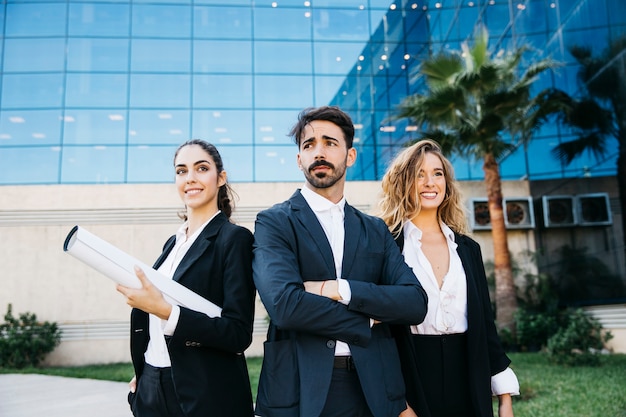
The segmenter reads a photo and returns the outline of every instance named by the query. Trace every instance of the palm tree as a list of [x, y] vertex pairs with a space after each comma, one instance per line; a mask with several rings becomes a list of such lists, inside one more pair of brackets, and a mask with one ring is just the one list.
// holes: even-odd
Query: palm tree
[[574, 131], [575, 139], [561, 143], [553, 149], [553, 153], [566, 165], [585, 152], [589, 152], [599, 159], [605, 157], [608, 142], [615, 139], [618, 145], [617, 170], [617, 177], [621, 209], [624, 243], [626, 249], [626, 36], [622, 36], [609, 44], [607, 48], [596, 57], [592, 57], [591, 48], [578, 46], [571, 47], [570, 52], [580, 65], [578, 76], [583, 98], [573, 99], [562, 116], [563, 120]]
[[[514, 334], [514, 314], [517, 308], [517, 302], [504, 218], [499, 161], [504, 156], [529, 140], [534, 132], [554, 109], [550, 106], [555, 104], [552, 91], [545, 91], [531, 98], [531, 87], [539, 74], [557, 65], [553, 60], [545, 59], [532, 63], [519, 75], [522, 57], [530, 48], [520, 47], [508, 52], [501, 52], [492, 56], [488, 49], [488, 32], [483, 27], [477, 33], [471, 46], [466, 43], [462, 44], [462, 51], [434, 55], [422, 63], [417, 76], [425, 85], [425, 92], [407, 97], [398, 108], [398, 118], [408, 118], [422, 128], [422, 135], [438, 140], [444, 151], [482, 159], [491, 222], [494, 251], [496, 319], [500, 329], [507, 329]], [[557, 109], [560, 102], [556, 101]]]

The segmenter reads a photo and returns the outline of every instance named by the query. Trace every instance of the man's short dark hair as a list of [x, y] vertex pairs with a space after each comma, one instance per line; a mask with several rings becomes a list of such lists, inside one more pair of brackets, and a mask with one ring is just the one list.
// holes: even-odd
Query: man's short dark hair
[[317, 120], [328, 121], [338, 126], [343, 132], [346, 143], [348, 149], [352, 148], [355, 130], [353, 122], [349, 115], [336, 106], [322, 106], [316, 108], [312, 107], [302, 110], [298, 117], [298, 122], [292, 128], [289, 134], [293, 139], [296, 145], [300, 146], [301, 136], [306, 126], [312, 122]]

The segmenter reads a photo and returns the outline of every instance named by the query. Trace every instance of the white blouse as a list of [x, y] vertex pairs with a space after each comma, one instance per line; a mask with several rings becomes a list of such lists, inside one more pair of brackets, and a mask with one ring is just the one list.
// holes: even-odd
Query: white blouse
[[[412, 334], [437, 335], [467, 332], [467, 281], [465, 272], [458, 253], [453, 231], [446, 225], [441, 223], [441, 229], [448, 243], [449, 259], [449, 268], [443, 279], [443, 283], [440, 289], [431, 265], [421, 249], [422, 231], [411, 222], [406, 222], [403, 229], [404, 237], [403, 254], [406, 262], [413, 270], [428, 295], [428, 310], [424, 321], [420, 324], [411, 326]], [[493, 395], [499, 395], [509, 393], [513, 395], [519, 395], [519, 382], [511, 367], [491, 377], [491, 386]]]

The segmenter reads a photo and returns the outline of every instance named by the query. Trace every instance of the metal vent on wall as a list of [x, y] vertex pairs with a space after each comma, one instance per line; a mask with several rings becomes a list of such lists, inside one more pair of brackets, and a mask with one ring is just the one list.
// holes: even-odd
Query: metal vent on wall
[[608, 193], [593, 193], [589, 194], [582, 194], [573, 196], [569, 195], [562, 195], [542, 196], [543, 219], [545, 227], [549, 228], [583, 226], [591, 226], [612, 225], [612, 218]]
[[[503, 198], [503, 208], [505, 212], [505, 225], [507, 229], [526, 229], [535, 227], [534, 210], [531, 197], [516, 197], [512, 198]], [[491, 230], [491, 223], [488, 205], [488, 200], [485, 198], [476, 198], [471, 200], [470, 205], [470, 222], [473, 230]]]

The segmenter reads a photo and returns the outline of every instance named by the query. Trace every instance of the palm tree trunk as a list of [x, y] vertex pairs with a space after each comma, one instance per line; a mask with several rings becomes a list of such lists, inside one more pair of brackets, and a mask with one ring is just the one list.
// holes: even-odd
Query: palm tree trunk
[[489, 212], [491, 221], [494, 250], [495, 293], [496, 315], [496, 322], [499, 329], [508, 329], [513, 336], [515, 332], [514, 314], [517, 309], [517, 303], [515, 287], [512, 272], [502, 201], [501, 181], [498, 163], [492, 154], [485, 154], [483, 168], [488, 198]]

